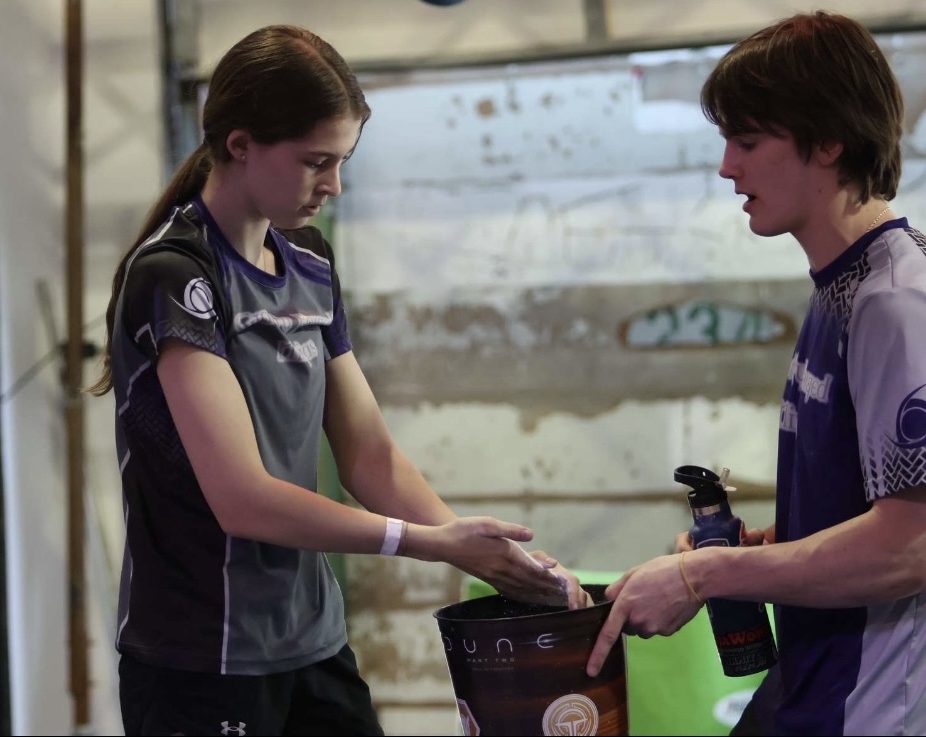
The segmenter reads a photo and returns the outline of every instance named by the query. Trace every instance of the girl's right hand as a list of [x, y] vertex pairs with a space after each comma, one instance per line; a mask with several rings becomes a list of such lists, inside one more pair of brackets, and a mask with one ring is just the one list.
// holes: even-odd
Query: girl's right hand
[[428, 526], [409, 523], [403, 554], [425, 561], [443, 561], [485, 581], [509, 598], [540, 603], [554, 599], [565, 601], [566, 596], [561, 578], [549, 570], [556, 566], [556, 561], [544, 557], [542, 561], [528, 555], [518, 543], [531, 540], [534, 532], [521, 525], [502, 521], [490, 516], [458, 518], [441, 526]]

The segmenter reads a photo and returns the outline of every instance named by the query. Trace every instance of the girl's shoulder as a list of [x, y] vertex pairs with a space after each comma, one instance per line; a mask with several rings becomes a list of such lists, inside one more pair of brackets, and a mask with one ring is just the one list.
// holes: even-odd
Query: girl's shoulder
[[333, 264], [333, 250], [318, 228], [311, 225], [296, 229], [277, 229], [277, 232], [288, 245], [297, 251], [308, 252], [321, 259]]

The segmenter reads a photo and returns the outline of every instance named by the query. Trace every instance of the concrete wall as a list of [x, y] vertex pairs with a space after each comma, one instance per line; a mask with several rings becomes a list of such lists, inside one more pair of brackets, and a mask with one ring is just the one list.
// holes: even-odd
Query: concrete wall
[[[718, 232], [743, 235], [742, 223], [713, 173], [716, 142], [690, 107], [701, 66], [649, 66], [646, 88], [618, 74], [619, 101], [595, 97], [603, 87], [554, 86], [540, 74], [498, 70], [497, 79], [463, 77], [455, 94], [444, 80], [369, 79], [375, 111], [342, 202], [344, 279], [350, 290], [356, 348], [402, 445], [461, 513], [489, 512], [532, 524], [542, 545], [571, 565], [611, 569], [663, 550], [669, 533], [688, 523], [667, 475], [676, 459], [731, 465], [754, 499], [769, 491], [777, 367], [787, 356], [782, 343], [706, 348], [691, 300], [708, 298], [766, 310], [770, 320], [796, 319], [805, 284], [801, 259], [788, 244], [744, 242], [735, 246], [750, 257], [688, 259], [691, 234], [702, 251]], [[14, 396], [6, 393], [52, 347], [35, 289], [40, 279], [49, 285], [59, 332], [64, 325], [63, 194], [64, 142], [63, 3], [53, 0], [7, 0], [2, 4], [0, 89], [5, 165], [0, 172], [0, 373], [14, 734], [60, 734], [73, 732], [67, 677], [64, 440], [57, 369], [48, 364]], [[87, 336], [98, 341], [112, 270], [160, 188], [163, 157], [155, 4], [149, 0], [84, 0], [87, 49], [85, 85]], [[300, 22], [320, 32], [355, 63], [419, 63], [496, 54], [534, 54], [581, 43], [586, 36], [581, 0], [470, 0], [452, 8], [435, 8], [417, 0], [200, 0], [199, 59], [205, 72], [233, 41], [265, 22]], [[352, 635], [391, 734], [451, 731], [455, 716], [431, 610], [457, 597], [460, 576], [443, 567], [357, 557], [351, 568]], [[91, 587], [93, 729], [104, 734], [119, 733], [112, 651], [113, 585], [123, 537], [110, 398], [87, 403], [88, 574]], [[606, 3], [607, 39], [625, 45], [665, 44], [739, 35], [804, 4], [713, 0], [630, 3]], [[912, 90], [908, 182], [915, 185], [926, 145], [916, 54], [893, 58]], [[845, 0], [829, 5], [878, 23], [921, 23], [924, 9], [914, 0], [887, 0], [877, 5]], [[638, 337], [672, 315], [682, 321], [675, 351], [641, 350]], [[441, 114], [413, 105], [411, 118], [391, 104], [420, 84], [435, 86]], [[639, 145], [666, 157], [668, 178], [643, 168], [627, 173], [625, 163]], [[702, 143], [679, 145], [676, 130], [661, 122], [665, 113]], [[569, 105], [528, 94], [533, 83], [557, 92]], [[762, 517], [767, 501], [738, 503], [742, 516]], [[652, 143], [627, 146], [627, 136], [643, 131]], [[590, 151], [600, 160], [594, 168], [575, 164]], [[584, 88], [599, 107], [579, 108]], [[656, 304], [673, 308], [649, 317], [646, 308]], [[695, 205], [697, 193], [708, 193], [705, 211]], [[432, 295], [410, 276], [424, 275]], [[643, 95], [632, 108], [624, 93]], [[765, 429], [746, 437], [744, 425]], [[653, 531], [642, 542], [634, 528]], [[915, 200], [900, 208], [914, 216]]]

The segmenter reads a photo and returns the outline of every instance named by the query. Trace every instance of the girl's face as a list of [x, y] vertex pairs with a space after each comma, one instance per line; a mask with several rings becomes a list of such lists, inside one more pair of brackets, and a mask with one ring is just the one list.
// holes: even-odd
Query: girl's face
[[310, 217], [316, 215], [329, 197], [337, 197], [341, 192], [340, 169], [342, 164], [351, 155], [358, 140], [362, 122], [351, 117], [338, 117], [320, 121], [305, 137], [268, 144], [261, 144], [250, 141], [247, 147], [244, 171], [250, 200], [254, 209], [253, 215], [270, 220], [275, 226], [286, 229], [302, 227]]

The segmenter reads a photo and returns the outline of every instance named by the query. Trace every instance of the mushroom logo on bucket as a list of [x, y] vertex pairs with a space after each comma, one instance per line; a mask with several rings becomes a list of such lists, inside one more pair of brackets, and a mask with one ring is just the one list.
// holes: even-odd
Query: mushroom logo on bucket
[[572, 736], [587, 735], [593, 735], [597, 733], [599, 718], [597, 707], [592, 700], [581, 694], [572, 693], [560, 697], [551, 703], [544, 712], [542, 723], [543, 735], [568, 735]]

